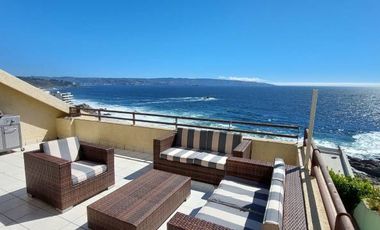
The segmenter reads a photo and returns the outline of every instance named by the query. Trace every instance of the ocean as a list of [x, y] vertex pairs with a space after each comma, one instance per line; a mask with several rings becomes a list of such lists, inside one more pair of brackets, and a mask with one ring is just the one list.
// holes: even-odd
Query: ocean
[[[246, 86], [238, 86], [232, 87], [224, 86], [125, 86], [106, 85], [108, 86], [82, 86], [63, 90], [72, 92], [76, 104], [85, 103], [95, 108], [102, 108], [185, 116], [233, 120], [296, 124], [302, 127], [302, 131], [308, 124], [310, 110], [312, 87], [272, 86], [268, 87]], [[317, 144], [328, 147], [335, 147], [339, 145], [349, 155], [364, 159], [369, 158], [380, 158], [380, 88], [336, 87], [313, 87], [319, 89], [319, 94], [314, 134]]]

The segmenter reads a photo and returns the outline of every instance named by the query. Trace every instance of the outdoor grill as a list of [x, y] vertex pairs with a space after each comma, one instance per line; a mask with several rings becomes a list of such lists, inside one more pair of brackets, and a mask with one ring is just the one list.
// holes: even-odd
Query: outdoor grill
[[21, 136], [20, 123], [20, 116], [16, 115], [3, 115], [0, 111], [0, 152], [4, 152], [15, 148], [21, 148], [22, 146]]

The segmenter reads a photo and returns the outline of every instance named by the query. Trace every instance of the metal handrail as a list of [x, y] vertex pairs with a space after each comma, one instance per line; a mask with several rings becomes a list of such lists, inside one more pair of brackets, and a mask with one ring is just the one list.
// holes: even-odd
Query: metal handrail
[[[350, 215], [346, 210], [333, 182], [321, 153], [314, 141], [312, 139], [311, 144], [313, 150], [312, 159], [312, 173], [316, 178], [324, 206], [325, 208], [329, 223], [331, 229], [355, 229], [352, 219]], [[304, 137], [304, 145], [307, 144], [307, 138], [308, 132], [305, 128]]]
[[[83, 116], [96, 117], [100, 122], [102, 118], [115, 119], [119, 120], [132, 121], [133, 125], [137, 122], [153, 123], [157, 124], [179, 126], [189, 127], [196, 128], [201, 128], [226, 131], [238, 132], [243, 133], [278, 137], [293, 138], [298, 139], [299, 135], [299, 126], [295, 125], [283, 124], [276, 124], [255, 122], [239, 121], [233, 121], [218, 119], [199, 118], [193, 117], [179, 116], [159, 114], [138, 112], [124, 111], [115, 110], [84, 108], [82, 109], [75, 107], [70, 107], [70, 116]], [[233, 124], [251, 126], [256, 126], [277, 128], [291, 130], [297, 130], [297, 134], [285, 133], [287, 134], [262, 131], [250, 130], [239, 129], [235, 129], [231, 127]], [[179, 123], [178, 120], [185, 120], [205, 122], [210, 122], [217, 123], [228, 124], [229, 128], [215, 127], [202, 125]], [[159, 121], [155, 121], [144, 119], [137, 119], [136, 115], [167, 118], [174, 119], [174, 122]], [[105, 115], [101, 112], [114, 113], [125, 114], [132, 115], [132, 118]], [[89, 113], [81, 113], [82, 110]]]

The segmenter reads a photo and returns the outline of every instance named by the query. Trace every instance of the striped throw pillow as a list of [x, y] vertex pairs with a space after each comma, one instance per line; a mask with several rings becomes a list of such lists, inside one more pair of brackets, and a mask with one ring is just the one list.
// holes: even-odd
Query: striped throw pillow
[[231, 154], [234, 148], [239, 145], [242, 141], [242, 134], [236, 134], [229, 132], [224, 132], [203, 130], [182, 128], [178, 128], [177, 133], [176, 146], [195, 149], [228, 154]]
[[208, 131], [207, 142], [207, 150], [214, 152], [216, 152], [230, 154], [232, 153], [234, 148], [238, 146], [242, 141], [242, 135], [240, 134], [235, 134], [231, 132], [210, 131]]
[[206, 140], [207, 142], [207, 131], [205, 130], [190, 129], [182, 128], [178, 128], [177, 130], [177, 134], [176, 145], [181, 147], [194, 149], [201, 150], [206, 150], [207, 145]]

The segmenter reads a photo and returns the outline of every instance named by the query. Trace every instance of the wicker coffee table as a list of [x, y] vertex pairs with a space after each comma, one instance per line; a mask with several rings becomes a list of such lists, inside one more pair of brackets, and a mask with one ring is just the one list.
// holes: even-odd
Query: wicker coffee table
[[168, 217], [173, 213], [190, 194], [191, 184], [191, 178], [153, 169], [143, 175], [90, 205], [87, 207], [88, 223], [89, 228], [94, 229], [156, 229], [163, 224]]

